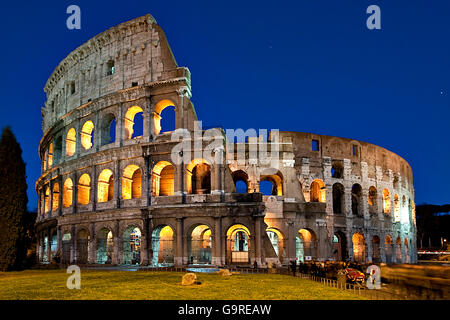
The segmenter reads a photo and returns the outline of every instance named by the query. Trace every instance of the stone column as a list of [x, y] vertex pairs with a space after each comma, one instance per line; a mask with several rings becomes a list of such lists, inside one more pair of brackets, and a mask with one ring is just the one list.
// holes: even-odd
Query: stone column
[[73, 213], [75, 213], [77, 212], [78, 202], [78, 175], [76, 171], [74, 171], [73, 176], [73, 184], [72, 197], [72, 201]]
[[50, 180], [49, 183], [49, 192], [48, 205], [49, 209], [48, 212], [48, 216], [46, 217], [50, 218], [52, 215], [53, 197], [53, 192], [54, 180]]
[[117, 143], [120, 148], [123, 144], [124, 136], [125, 135], [124, 130], [124, 121], [123, 108], [123, 104], [121, 101], [119, 104], [118, 117], [116, 123], [116, 128], [115, 143]]
[[386, 251], [385, 238], [386, 236], [384, 232], [380, 232], [380, 250], [381, 262], [386, 263]]
[[149, 227], [148, 226], [148, 218], [144, 218], [143, 221], [143, 230], [141, 230], [141, 252], [140, 250], [141, 258], [140, 265], [144, 265], [145, 266], [149, 264], [148, 253], [148, 240], [149, 236], [148, 231]]
[[71, 264], [75, 264], [77, 261], [78, 254], [77, 253], [77, 240], [76, 229], [75, 225], [72, 225], [71, 230], [71, 247], [70, 262]]
[[151, 204], [151, 188], [150, 179], [151, 175], [150, 160], [148, 155], [144, 156], [144, 158], [145, 163], [143, 170], [143, 190], [142, 190], [144, 197], [144, 201], [143, 205], [147, 207]]
[[101, 123], [99, 119], [99, 112], [97, 111], [95, 115], [94, 132], [94, 147], [96, 152], [98, 152], [100, 148], [101, 140], [101, 134], [102, 132]]
[[262, 265], [261, 255], [262, 257], [261, 237], [261, 217], [257, 216], [255, 217], [254, 218], [255, 238], [255, 259], [259, 267], [260, 266]]
[[90, 197], [90, 201], [92, 201], [92, 211], [96, 212], [96, 207], [98, 199], [97, 200], [98, 192], [97, 193], [98, 184], [97, 167], [94, 165], [92, 168], [92, 177], [91, 182]]
[[221, 219], [221, 217], [215, 217], [214, 220], [214, 234], [213, 241], [212, 260], [212, 264], [214, 265], [221, 266], [222, 264], [222, 250], [221, 246], [222, 240]]
[[63, 182], [63, 178], [59, 173], [58, 180], [59, 187], [58, 204], [58, 208], [57, 215], [60, 216], [62, 215], [63, 201], [63, 191], [64, 187]]
[[57, 226], [56, 230], [57, 232], [57, 245], [56, 252], [58, 252], [60, 257], [60, 259], [62, 259], [62, 255], [61, 248], [62, 248], [61, 241], [62, 240], [61, 233], [61, 226]]
[[51, 230], [49, 227], [47, 230], [47, 251], [46, 253], [47, 257], [47, 261], [50, 262], [51, 262], [52, 255], [51, 254], [52, 235]]
[[114, 172], [114, 183], [113, 196], [115, 200], [116, 204], [116, 208], [120, 208], [121, 206], [121, 194], [122, 178], [120, 172], [120, 162], [117, 158], [113, 158], [114, 163], [115, 161]]
[[[364, 235], [367, 246], [367, 255], [366, 262], [373, 262], [373, 254], [372, 237], [372, 233], [365, 233]], [[381, 243], [381, 240], [380, 241]]]
[[95, 264], [96, 262], [96, 240], [95, 227], [95, 223], [92, 223], [91, 226], [90, 234], [89, 249], [89, 261], [87, 261], [91, 264]]
[[183, 218], [176, 218], [176, 248], [174, 258], [174, 262], [175, 266], [181, 266], [186, 262], [187, 264], [187, 257], [183, 257]]
[[294, 221], [288, 221], [288, 230], [287, 239], [285, 239], [287, 245], [286, 252], [286, 258], [284, 262], [284, 263], [288, 263], [292, 260], [296, 259], [296, 240], [297, 232], [295, 229]]
[[114, 236], [113, 234], [114, 240], [114, 246], [113, 251], [112, 264], [116, 265], [121, 263], [121, 259], [120, 256], [121, 252], [120, 247], [120, 240], [121, 238], [119, 234], [120, 230], [120, 224], [119, 220], [116, 220], [114, 231]]

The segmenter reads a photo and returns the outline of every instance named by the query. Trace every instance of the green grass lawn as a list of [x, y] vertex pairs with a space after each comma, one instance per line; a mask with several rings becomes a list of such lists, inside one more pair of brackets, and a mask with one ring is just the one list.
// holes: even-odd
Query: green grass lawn
[[201, 285], [187, 287], [181, 285], [182, 272], [148, 272], [81, 270], [81, 289], [69, 290], [66, 286], [66, 282], [69, 276], [64, 270], [33, 270], [29, 271], [0, 273], [0, 299], [4, 300], [13, 299], [114, 299], [138, 300], [142, 299], [155, 300], [161, 299], [174, 300], [190, 299], [195, 300], [222, 300], [226, 299], [237, 300], [254, 300], [258, 299], [295, 300], [364, 299], [361, 297], [335, 288], [331, 288], [316, 282], [285, 275], [271, 274], [244, 274], [225, 277], [214, 274], [196, 273]]

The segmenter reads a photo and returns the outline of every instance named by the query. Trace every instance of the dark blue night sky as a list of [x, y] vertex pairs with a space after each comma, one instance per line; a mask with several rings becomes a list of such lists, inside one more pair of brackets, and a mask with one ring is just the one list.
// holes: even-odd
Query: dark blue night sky
[[[42, 134], [40, 109], [45, 102], [44, 85], [54, 68], [68, 53], [97, 34], [119, 23], [150, 13], [164, 30], [179, 65], [188, 67], [192, 74], [192, 99], [199, 118], [205, 126], [219, 125], [225, 128], [264, 128], [308, 132], [352, 138], [380, 145], [404, 157], [413, 168], [417, 203], [445, 204], [450, 202], [450, 144], [450, 4], [449, 0], [369, 1], [362, 0], [254, 1], [113, 1], [2, 1], [0, 5], [2, 38], [0, 54], [3, 74], [0, 78], [2, 112], [0, 127], [10, 124], [22, 147], [28, 178], [30, 209], [38, 207], [34, 185], [41, 172], [37, 149]], [[66, 8], [73, 3], [81, 7], [81, 30], [67, 30], [66, 25]], [[381, 7], [381, 30], [367, 30], [366, 25], [366, 8], [373, 3]]]

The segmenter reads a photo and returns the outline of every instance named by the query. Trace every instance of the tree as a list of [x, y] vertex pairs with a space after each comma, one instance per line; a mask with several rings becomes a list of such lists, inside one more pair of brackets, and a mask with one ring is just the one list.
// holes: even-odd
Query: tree
[[25, 225], [27, 210], [27, 190], [25, 164], [22, 158], [22, 150], [14, 135], [9, 127], [5, 127], [0, 138], [0, 270], [3, 271], [20, 269], [26, 256], [27, 246], [27, 241]]

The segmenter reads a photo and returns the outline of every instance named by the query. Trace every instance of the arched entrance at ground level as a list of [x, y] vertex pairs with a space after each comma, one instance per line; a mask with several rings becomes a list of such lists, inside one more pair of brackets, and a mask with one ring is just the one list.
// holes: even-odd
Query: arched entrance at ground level
[[250, 233], [249, 229], [245, 226], [241, 224], [237, 224], [230, 227], [227, 232], [227, 264], [246, 264], [250, 263], [250, 254], [249, 256], [250, 243], [249, 239], [250, 237]]
[[393, 245], [392, 238], [388, 235], [386, 235], [385, 242], [385, 251], [386, 263], [392, 263], [393, 253]]
[[46, 235], [43, 240], [43, 255], [41, 260], [44, 262], [49, 262], [48, 258], [48, 254], [47, 253], [49, 249], [49, 239], [48, 235]]
[[279, 230], [272, 228], [268, 228], [266, 231], [270, 241], [281, 263], [283, 262], [284, 254], [284, 238], [282, 234]]
[[50, 244], [50, 251], [51, 253], [50, 258], [53, 259], [57, 252], [57, 236], [56, 232], [53, 232], [51, 237]]
[[372, 239], [372, 262], [375, 263], [380, 263], [381, 261], [381, 253], [380, 242], [380, 238], [376, 235], [374, 235]]
[[211, 264], [211, 246], [212, 242], [211, 237], [211, 229], [206, 225], [197, 225], [188, 236], [188, 256], [190, 264]]
[[124, 232], [122, 237], [123, 243], [123, 259], [122, 264], [139, 264], [141, 260], [140, 261], [141, 238], [141, 232], [139, 228], [135, 226], [129, 226]]
[[301, 262], [313, 260], [317, 258], [317, 239], [313, 231], [306, 229], [300, 229], [296, 237], [296, 255], [297, 261]]
[[112, 232], [108, 229], [106, 228], [102, 228], [104, 229], [101, 229], [97, 237], [97, 263], [100, 264], [111, 264], [112, 262], [113, 249], [114, 245], [114, 241]]
[[361, 263], [365, 262], [366, 255], [365, 240], [363, 235], [359, 233], [354, 233], [352, 237], [353, 249], [353, 260], [357, 262], [361, 262]]
[[62, 237], [62, 250], [61, 263], [64, 264], [69, 264], [70, 262], [71, 241], [71, 234], [69, 233], [64, 233]]
[[77, 263], [82, 264], [86, 264], [88, 263], [89, 251], [89, 241], [90, 239], [88, 231], [84, 229], [83, 229], [78, 232], [77, 241], [77, 257], [76, 259]]
[[152, 258], [152, 266], [164, 266], [173, 265], [174, 261], [173, 229], [169, 226], [165, 225], [160, 225], [153, 230], [152, 235], [152, 249], [153, 253]]
[[401, 241], [400, 237], [399, 236], [396, 240], [396, 261], [397, 263], [401, 263], [402, 262]]
[[344, 233], [340, 231], [337, 231], [333, 236], [333, 256], [336, 262], [337, 261], [343, 261], [347, 260], [348, 255], [347, 254], [347, 250], [346, 237]]

